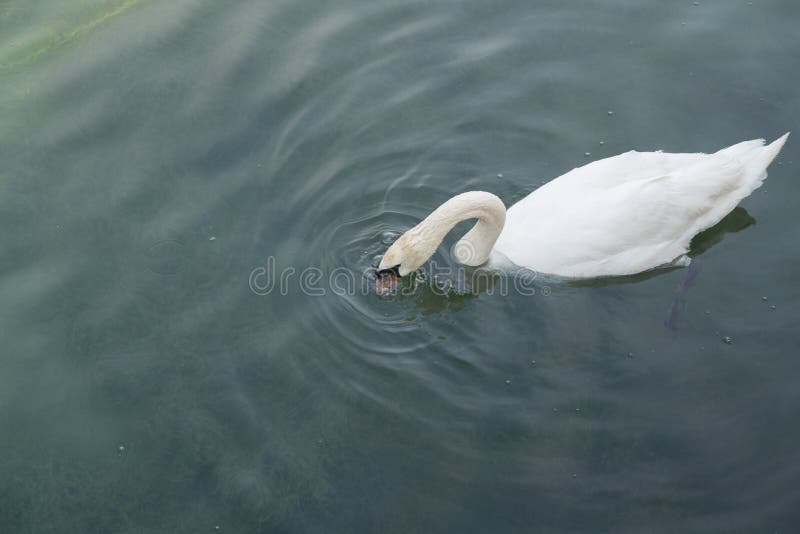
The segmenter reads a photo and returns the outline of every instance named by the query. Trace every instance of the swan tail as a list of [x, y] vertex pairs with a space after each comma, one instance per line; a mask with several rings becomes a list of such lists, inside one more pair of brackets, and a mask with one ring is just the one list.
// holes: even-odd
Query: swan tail
[[788, 132], [782, 136], [766, 146], [763, 139], [752, 140], [739, 143], [718, 151], [715, 155], [719, 155], [738, 163], [741, 169], [741, 177], [737, 189], [739, 199], [745, 198], [761, 185], [767, 176], [767, 168], [780, 152], [790, 133]]
[[746, 182], [743, 186], [743, 198], [762, 185], [767, 176], [767, 168], [777, 156], [780, 152], [786, 141], [790, 133], [788, 132], [766, 146], [762, 146], [748, 154], [744, 159], [743, 169]]
[[750, 165], [759, 168], [766, 169], [780, 152], [791, 132], [788, 132], [760, 150], [751, 161]]
[[[674, 189], [676, 194], [674, 205], [681, 208], [688, 219], [695, 221], [677, 242], [685, 253], [688, 248], [691, 238], [698, 233], [718, 223], [726, 215], [735, 208], [738, 203], [749, 195], [762, 184], [767, 175], [767, 168], [781, 150], [789, 134], [788, 133], [766, 146], [763, 140], [746, 141], [722, 150], [712, 155], [710, 159], [675, 176], [675, 180], [684, 187]], [[722, 159], [714, 156], [723, 155]]]

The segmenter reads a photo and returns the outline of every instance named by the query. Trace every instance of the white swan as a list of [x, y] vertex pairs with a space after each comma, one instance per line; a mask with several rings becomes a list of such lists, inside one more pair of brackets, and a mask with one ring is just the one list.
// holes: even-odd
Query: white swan
[[506, 211], [503, 202], [491, 193], [476, 191], [459, 194], [441, 205], [419, 224], [405, 233], [388, 248], [378, 267], [379, 272], [391, 271], [402, 276], [415, 271], [431, 257], [447, 233], [459, 222], [466, 219], [478, 219], [477, 224], [454, 246], [454, 255], [461, 264], [480, 266], [498, 253], [518, 266], [563, 277], [580, 278], [634, 274], [681, 260], [688, 251], [692, 237], [717, 223], [766, 179], [766, 168], [779, 152], [788, 137], [788, 133], [766, 146], [762, 140], [745, 141], [711, 154], [676, 154], [632, 151], [593, 162], [568, 172], [534, 191]]

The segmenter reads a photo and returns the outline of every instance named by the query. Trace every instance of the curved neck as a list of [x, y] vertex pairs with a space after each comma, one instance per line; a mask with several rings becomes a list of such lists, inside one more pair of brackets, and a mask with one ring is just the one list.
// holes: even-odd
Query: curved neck
[[473, 228], [458, 241], [453, 249], [456, 260], [465, 265], [477, 266], [487, 262], [492, 249], [504, 226], [506, 214], [505, 206], [499, 198], [491, 193], [480, 191], [472, 191], [457, 195], [441, 205], [409, 232], [426, 248], [433, 254], [449, 231], [459, 222], [469, 219], [478, 219]]

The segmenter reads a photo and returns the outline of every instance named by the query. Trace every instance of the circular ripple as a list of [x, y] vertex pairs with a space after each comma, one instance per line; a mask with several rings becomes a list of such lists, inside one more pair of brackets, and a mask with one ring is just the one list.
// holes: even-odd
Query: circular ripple
[[149, 247], [146, 252], [147, 262], [147, 269], [154, 274], [163, 275], [173, 275], [178, 273], [185, 265], [185, 248], [182, 242], [172, 239], [166, 239], [155, 243]]

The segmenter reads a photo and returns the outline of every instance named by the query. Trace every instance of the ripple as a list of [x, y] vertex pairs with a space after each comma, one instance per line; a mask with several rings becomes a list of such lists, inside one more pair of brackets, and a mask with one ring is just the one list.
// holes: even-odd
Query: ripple
[[[408, 169], [409, 159], [427, 151], [424, 145], [403, 155], [404, 166], [387, 165], [380, 145], [337, 157], [339, 170], [334, 173], [319, 173], [313, 177], [313, 190], [322, 194], [290, 197], [288, 208], [289, 212], [304, 209], [305, 217], [297, 221], [297, 233], [308, 237], [295, 259], [298, 266], [319, 269], [326, 294], [306, 299], [295, 319], [298, 332], [326, 332], [327, 347], [324, 354], [315, 359], [315, 364], [329, 370], [324, 375], [336, 388], [358, 395], [398, 416], [427, 420], [424, 410], [412, 413], [383, 389], [382, 379], [387, 373], [417, 385], [448, 404], [456, 405], [459, 397], [441, 392], [436, 375], [436, 362], [463, 362], [463, 356], [457, 353], [458, 345], [444, 342], [454, 336], [469, 339], [468, 324], [458, 325], [444, 315], [462, 310], [475, 295], [437, 289], [434, 280], [424, 273], [402, 278], [400, 292], [386, 296], [376, 295], [374, 270], [387, 247], [399, 236], [426, 216], [438, 199], [446, 199], [453, 193], [437, 186], [432, 175], [420, 172], [415, 161]], [[452, 266], [446, 246], [442, 246], [433, 258], [442, 266]], [[390, 183], [371, 179], [376, 175], [395, 174]], [[430, 205], [413, 201], [422, 197], [432, 199]], [[415, 140], [424, 143], [424, 136]]]
[[146, 253], [148, 270], [155, 274], [164, 275], [170, 275], [177, 274], [184, 267], [185, 261], [185, 245], [179, 241], [172, 239], [159, 241], [148, 248]]
[[458, 53], [459, 61], [475, 61], [489, 58], [506, 50], [514, 46], [517, 41], [509, 36], [492, 36], [460, 47]]

